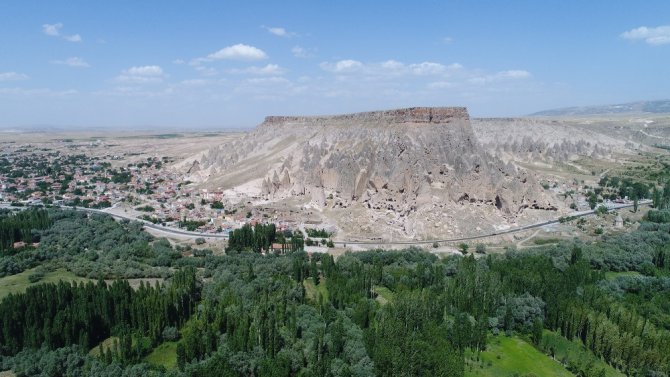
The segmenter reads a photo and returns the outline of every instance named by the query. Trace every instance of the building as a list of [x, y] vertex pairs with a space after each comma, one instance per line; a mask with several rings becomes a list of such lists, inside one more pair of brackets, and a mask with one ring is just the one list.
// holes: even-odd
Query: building
[[617, 228], [623, 228], [623, 220], [620, 214], [618, 212], [614, 222], [614, 227]]

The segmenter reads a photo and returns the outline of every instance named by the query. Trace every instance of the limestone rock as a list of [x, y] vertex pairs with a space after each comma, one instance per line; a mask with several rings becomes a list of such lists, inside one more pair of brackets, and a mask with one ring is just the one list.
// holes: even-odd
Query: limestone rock
[[[257, 180], [259, 194], [273, 200], [300, 197], [321, 207], [326, 205], [326, 196], [333, 198], [332, 208], [364, 211], [349, 221], [345, 219], [352, 213], [332, 220], [344, 227], [349, 226], [359, 231], [382, 214], [387, 217], [385, 221], [407, 238], [434, 228], [434, 212], [454, 213], [466, 209], [479, 213], [493, 213], [501, 219], [511, 220], [527, 209], [555, 210], [556, 204], [527, 173], [485, 151], [473, 132], [467, 110], [459, 107], [431, 108], [422, 107], [331, 116], [304, 117], [270, 116], [253, 131], [240, 140], [209, 151], [203, 163], [207, 168], [216, 167], [222, 173], [209, 178], [208, 184], [217, 187], [238, 187]], [[515, 146], [533, 153], [532, 142], [528, 143]]]

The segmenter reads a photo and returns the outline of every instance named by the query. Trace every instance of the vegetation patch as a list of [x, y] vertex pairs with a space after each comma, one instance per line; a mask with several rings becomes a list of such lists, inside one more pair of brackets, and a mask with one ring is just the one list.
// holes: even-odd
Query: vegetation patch
[[518, 337], [497, 336], [491, 339], [486, 351], [479, 352], [478, 358], [476, 353], [469, 352], [465, 371], [465, 377], [473, 376], [489, 377], [510, 376], [543, 376], [570, 377], [574, 375], [559, 363], [539, 351], [530, 344]]
[[535, 238], [534, 237], [533, 242], [535, 245], [539, 245], [556, 244], [560, 242], [561, 241], [557, 238]]
[[116, 352], [116, 347], [119, 341], [119, 337], [115, 336], [112, 336], [104, 340], [94, 347], [89, 351], [89, 355], [93, 356], [98, 357], [104, 356], [104, 353], [109, 352]]
[[56, 283], [60, 281], [69, 282], [86, 282], [91, 280], [85, 278], [79, 277], [71, 272], [61, 269], [45, 273], [41, 279], [35, 282], [30, 282], [30, 277], [36, 274], [39, 268], [32, 268], [34, 269], [27, 270], [15, 275], [7, 276], [0, 278], [0, 300], [10, 294], [23, 293], [28, 287], [43, 283]]
[[169, 342], [165, 342], [161, 344], [157, 347], [148, 355], [144, 359], [144, 361], [154, 366], [163, 367], [167, 369], [174, 369], [177, 365], [177, 342], [171, 341]]
[[307, 299], [314, 301], [318, 300], [320, 294], [324, 301], [329, 299], [329, 295], [325, 279], [320, 279], [319, 285], [315, 285], [313, 278], [309, 277], [303, 281], [303, 285], [305, 288], [305, 295]]
[[640, 273], [636, 271], [621, 271], [623, 272], [607, 271], [609, 272], [605, 272], [605, 278], [608, 280], [613, 280], [621, 276], [640, 276]]
[[543, 336], [540, 347], [546, 353], [559, 361], [571, 371], [577, 375], [587, 376], [610, 377], [623, 377], [626, 375], [607, 364], [597, 357], [578, 340], [569, 340], [553, 332], [545, 330]]
[[381, 286], [374, 286], [374, 291], [377, 295], [376, 299], [380, 304], [384, 305], [390, 302], [393, 302], [393, 296], [394, 296], [393, 292], [388, 289], [387, 287]]

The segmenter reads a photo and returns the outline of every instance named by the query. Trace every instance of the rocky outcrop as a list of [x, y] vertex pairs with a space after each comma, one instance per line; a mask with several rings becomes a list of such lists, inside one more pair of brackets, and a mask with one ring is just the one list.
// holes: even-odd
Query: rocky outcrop
[[356, 113], [350, 114], [327, 116], [267, 116], [261, 126], [270, 126], [283, 125], [293, 123], [309, 123], [316, 126], [320, 125], [325, 126], [333, 122], [367, 123], [371, 122], [393, 123], [422, 123], [445, 124], [456, 120], [469, 119], [467, 109], [463, 107], [414, 107], [410, 108]]
[[257, 181], [257, 194], [273, 201], [302, 197], [304, 202], [323, 209], [361, 209], [375, 219], [375, 213], [384, 213], [388, 223], [399, 228], [409, 237], [430, 227], [436, 213], [453, 213], [464, 209], [484, 207], [511, 221], [528, 208], [555, 210], [555, 204], [525, 172], [501, 161], [485, 151], [474, 135], [466, 108], [433, 108], [422, 107], [331, 116], [306, 117], [271, 116], [242, 140], [210, 150], [203, 159], [202, 165], [209, 169], [212, 183], [217, 186], [235, 186]]

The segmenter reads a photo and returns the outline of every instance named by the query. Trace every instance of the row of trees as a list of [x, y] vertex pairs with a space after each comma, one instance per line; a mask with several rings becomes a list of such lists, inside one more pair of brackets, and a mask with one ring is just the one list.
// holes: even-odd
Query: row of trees
[[[75, 344], [90, 348], [112, 335], [126, 335], [121, 339], [127, 339], [130, 333], [149, 338], [154, 346], [161, 341], [161, 334], [166, 327], [181, 327], [193, 311], [199, 299], [200, 288], [195, 278], [195, 269], [189, 268], [177, 272], [168, 286], [157, 285], [153, 287], [142, 284], [138, 290], [133, 290], [126, 280], [118, 280], [108, 286], [104, 281], [76, 284], [63, 283], [55, 284], [42, 284], [29, 288], [25, 293], [7, 296], [0, 303], [0, 353], [7, 355], [13, 355], [25, 348], [38, 348], [43, 345], [50, 349], [54, 349]], [[122, 342], [123, 352], [128, 352], [127, 342]]]
[[[169, 286], [132, 290], [124, 283], [103, 288], [102, 284], [73, 287], [65, 285], [29, 290], [22, 296], [12, 296], [0, 304], [0, 317], [6, 354], [14, 355], [12, 365], [20, 365], [21, 350], [46, 344], [49, 349], [74, 344], [90, 347], [109, 334], [119, 336], [118, 345], [102, 353], [106, 365], [136, 364], [140, 355], [163, 340], [176, 340], [177, 370], [169, 372], [172, 376], [246, 376], [250, 375], [289, 376], [303, 375], [324, 376], [389, 376], [412, 375], [464, 376], [466, 355], [487, 349], [491, 334], [517, 334], [540, 346], [545, 328], [584, 345], [588, 352], [630, 375], [667, 375], [670, 371], [670, 317], [661, 315], [667, 311], [667, 295], [670, 291], [664, 257], [670, 236], [666, 212], [652, 212], [636, 232], [606, 239], [599, 243], [586, 245], [575, 242], [564, 242], [527, 251], [477, 258], [456, 256], [443, 259], [416, 249], [400, 251], [373, 251], [344, 254], [336, 260], [330, 255], [308, 255], [299, 249], [286, 255], [265, 255], [249, 252], [203, 258], [202, 271], [209, 279], [200, 292], [193, 268], [177, 274]], [[262, 248], [286, 235], [267, 225], [240, 231], [235, 242], [244, 249]], [[650, 276], [631, 281], [605, 280], [605, 271], [611, 266], [636, 269]], [[140, 252], [150, 254], [159, 250], [172, 250], [164, 241], [157, 241]], [[600, 370], [585, 367], [575, 372], [590, 377]], [[119, 304], [104, 314], [100, 308], [117, 300]], [[632, 256], [618, 266], [613, 260], [627, 254]], [[182, 295], [169, 293], [172, 287], [185, 287]], [[37, 319], [36, 312], [49, 314]], [[48, 326], [45, 318], [54, 318]]]
[[275, 224], [258, 224], [254, 225], [246, 224], [242, 227], [231, 231], [229, 235], [228, 245], [226, 249], [227, 252], [233, 252], [252, 251], [259, 254], [263, 251], [269, 251], [274, 243], [280, 243], [282, 253], [291, 252], [303, 249], [304, 245], [304, 240], [301, 232], [289, 233], [285, 234], [277, 231]]
[[39, 209], [32, 209], [19, 212], [4, 211], [0, 213], [0, 253], [6, 252], [13, 248], [13, 243], [22, 241], [29, 243], [39, 240], [34, 233], [34, 230], [47, 229], [51, 224], [47, 211]]

